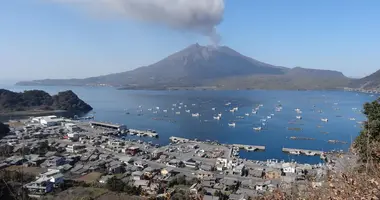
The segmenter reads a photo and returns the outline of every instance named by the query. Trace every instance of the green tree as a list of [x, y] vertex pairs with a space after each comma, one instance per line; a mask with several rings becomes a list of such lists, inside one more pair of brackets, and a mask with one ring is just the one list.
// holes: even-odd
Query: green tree
[[372, 101], [374, 102], [364, 104], [364, 113], [368, 119], [364, 124], [363, 129], [359, 135], [355, 140], [354, 144], [354, 148], [359, 155], [361, 161], [366, 162], [372, 160], [379, 164], [380, 158], [380, 150], [379, 146], [380, 142], [380, 105], [379, 100]]
[[107, 189], [112, 190], [110, 191], [120, 192], [124, 191], [125, 183], [121, 180], [115, 177], [113, 177], [107, 180], [107, 182], [106, 187], [107, 185]]

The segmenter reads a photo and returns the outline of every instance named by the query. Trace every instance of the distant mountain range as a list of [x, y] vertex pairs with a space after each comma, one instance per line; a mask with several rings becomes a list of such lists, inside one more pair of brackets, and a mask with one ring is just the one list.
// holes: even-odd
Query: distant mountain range
[[127, 89], [187, 89], [202, 88], [225, 89], [334, 89], [346, 87], [361, 79], [357, 80], [346, 77], [340, 72], [328, 70], [310, 69], [297, 67], [292, 69], [280, 66], [276, 66], [258, 61], [249, 57], [245, 56], [226, 46], [212, 47], [214, 46], [202, 46], [198, 44], [194, 44], [165, 58], [158, 62], [148, 66], [145, 66], [129, 71], [101, 76], [82, 79], [50, 79], [18, 82], [17, 85], [70, 85], [81, 86], [85, 85], [96, 86], [104, 85]]

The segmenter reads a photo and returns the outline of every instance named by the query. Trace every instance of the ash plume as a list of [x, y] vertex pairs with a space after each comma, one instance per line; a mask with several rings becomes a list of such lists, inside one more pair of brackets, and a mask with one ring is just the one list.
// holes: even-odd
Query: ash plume
[[224, 0], [48, 0], [51, 1], [61, 3], [67, 3], [89, 8], [94, 9], [98, 12], [121, 15], [129, 18], [146, 22], [161, 24], [175, 29], [195, 32], [209, 37], [211, 42], [216, 46], [220, 41], [221, 37], [216, 31], [216, 26], [222, 22], [224, 11]]

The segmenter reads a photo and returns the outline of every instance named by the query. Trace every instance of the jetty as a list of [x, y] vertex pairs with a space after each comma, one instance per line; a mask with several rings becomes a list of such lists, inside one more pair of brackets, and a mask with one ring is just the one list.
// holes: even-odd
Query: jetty
[[290, 153], [291, 154], [293, 152], [299, 152], [299, 154], [301, 154], [311, 156], [319, 156], [323, 154], [324, 153], [323, 151], [315, 150], [298, 149], [290, 148], [282, 148], [282, 151], [286, 153]]
[[236, 147], [240, 149], [245, 149], [247, 151], [263, 151], [265, 150], [265, 146], [250, 145], [236, 144], [232, 144], [233, 147]]
[[116, 130], [120, 132], [125, 131], [127, 130], [127, 126], [123, 125], [109, 123], [103, 122], [99, 122], [91, 121], [90, 124], [92, 128], [96, 128], [97, 127], [111, 129]]
[[129, 129], [129, 133], [132, 135], [145, 136], [154, 137], [158, 137], [158, 133], [157, 133], [150, 131], [146, 131], [133, 129]]

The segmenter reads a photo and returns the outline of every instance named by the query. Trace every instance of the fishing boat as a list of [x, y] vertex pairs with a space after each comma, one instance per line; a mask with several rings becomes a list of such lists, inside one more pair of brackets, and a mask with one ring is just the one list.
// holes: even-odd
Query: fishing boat
[[302, 116], [296, 116], [297, 119], [302, 119]]
[[151, 107], [150, 109], [149, 107], [148, 111], [152, 111]]
[[192, 117], [199, 117], [200, 116], [199, 113], [194, 113], [193, 112]]
[[272, 114], [269, 115], [274, 116], [273, 112]]
[[261, 131], [262, 129], [262, 127], [254, 127], [253, 130], [257, 131]]
[[178, 109], [181, 109], [183, 107], [179, 106]]
[[214, 112], [216, 108], [212, 108], [212, 109]]
[[171, 108], [171, 110], [174, 110], [174, 108]]
[[273, 117], [271, 116], [267, 116], [268, 119], [271, 119]]
[[353, 121], [357, 120], [354, 118], [349, 118], [349, 120]]
[[246, 116], [250, 116], [249, 113], [245, 113]]
[[222, 113], [219, 113], [218, 116], [221, 117], [222, 115]]
[[176, 112], [177, 115], [181, 114], [179, 113], [181, 112]]
[[233, 110], [238, 111], [238, 107], [234, 107]]
[[261, 119], [260, 121], [264, 122], [268, 121], [266, 119]]
[[176, 104], [172, 104], [173, 107], [176, 107]]
[[232, 104], [231, 103], [229, 102], [224, 105], [228, 106]]
[[190, 110], [185, 110], [185, 112], [190, 113]]
[[178, 104], [183, 105], [182, 101], [181, 103]]
[[155, 114], [159, 113], [157, 111], [153, 111], [154, 115]]
[[289, 154], [296, 155], [300, 155], [300, 152], [298, 151], [289, 151]]
[[187, 106], [188, 105], [184, 105], [185, 109]]
[[195, 106], [197, 104], [192, 104], [192, 106]]
[[220, 116], [214, 116], [213, 118], [216, 120], [220, 120]]
[[231, 109], [230, 112], [234, 113], [235, 111], [235, 109]]
[[328, 119], [326, 118], [322, 118], [321, 121], [324, 122], [328, 122]]
[[164, 110], [162, 111], [166, 113], [167, 111], [168, 110]]
[[233, 123], [228, 123], [228, 126], [233, 127], [237, 126], [236, 125], [235, 122], [231, 122]]
[[253, 109], [252, 114], [257, 114], [257, 112], [258, 111], [254, 110]]

